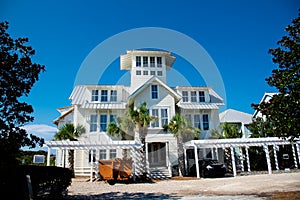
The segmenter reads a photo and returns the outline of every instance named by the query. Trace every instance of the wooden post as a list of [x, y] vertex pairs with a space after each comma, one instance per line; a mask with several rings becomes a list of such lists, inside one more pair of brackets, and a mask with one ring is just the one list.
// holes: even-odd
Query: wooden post
[[47, 158], [47, 166], [50, 166], [50, 161], [51, 149], [52, 148], [48, 147]]
[[200, 174], [199, 167], [198, 156], [197, 147], [194, 143], [194, 150], [195, 158], [196, 170], [197, 178], [200, 178]]
[[250, 147], [246, 147], [245, 149], [246, 153], [247, 164], [247, 168], [248, 172], [251, 172], [250, 165], [250, 161], [248, 149]]
[[234, 154], [234, 148], [232, 147], [230, 147], [231, 153], [232, 166], [233, 174], [234, 178], [237, 174], [236, 169], [235, 157]]
[[268, 168], [268, 173], [271, 174], [272, 174], [272, 171], [270, 157], [269, 152], [268, 145], [264, 145], [263, 147], [266, 155], [267, 164]]
[[279, 168], [277, 154], [277, 150], [276, 152], [277, 146], [275, 145], [273, 145], [273, 149], [275, 162], [275, 166], [277, 171], [279, 171]]
[[188, 173], [188, 168], [187, 157], [186, 148], [184, 148], [184, 158], [185, 170], [185, 174], [187, 177]]
[[90, 166], [91, 164], [90, 171], [90, 182], [94, 181], [93, 180], [93, 149], [90, 149], [91, 155], [91, 159]]

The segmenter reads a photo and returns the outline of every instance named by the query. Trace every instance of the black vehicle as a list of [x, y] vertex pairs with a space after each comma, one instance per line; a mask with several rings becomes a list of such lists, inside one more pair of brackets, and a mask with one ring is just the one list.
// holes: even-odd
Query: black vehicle
[[[200, 160], [198, 161], [199, 165], [200, 177], [208, 178], [209, 177], [213, 178], [220, 177], [224, 177], [226, 173], [226, 166], [222, 163], [217, 160], [207, 159], [203, 159], [205, 160]], [[190, 170], [191, 174], [196, 175], [196, 168], [195, 163]]]

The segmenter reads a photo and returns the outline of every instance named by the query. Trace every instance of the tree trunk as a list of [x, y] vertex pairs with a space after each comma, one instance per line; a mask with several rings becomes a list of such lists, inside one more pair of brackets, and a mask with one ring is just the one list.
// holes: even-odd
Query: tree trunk
[[69, 150], [68, 154], [69, 152], [68, 160], [69, 164], [69, 168], [72, 170], [73, 178], [75, 176], [74, 167], [74, 150], [72, 149], [73, 150]]
[[177, 138], [177, 142], [178, 158], [178, 164], [179, 176], [184, 176], [185, 174], [184, 156], [183, 140], [182, 136], [180, 134]]
[[139, 139], [136, 141], [138, 142], [143, 146], [140, 149], [141, 162], [142, 176], [143, 179], [146, 179], [147, 175], [147, 169], [146, 162], [147, 164], [146, 157], [146, 145], [145, 140], [147, 133], [147, 128], [143, 127], [139, 125], [136, 125], [136, 130], [138, 133], [138, 138], [135, 139]]

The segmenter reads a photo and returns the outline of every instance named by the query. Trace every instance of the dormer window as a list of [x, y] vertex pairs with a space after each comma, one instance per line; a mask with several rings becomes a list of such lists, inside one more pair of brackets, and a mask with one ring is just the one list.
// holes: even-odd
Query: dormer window
[[136, 67], [141, 67], [141, 56], [136, 56]]
[[199, 102], [205, 102], [205, 95], [204, 91], [199, 91]]
[[101, 102], [107, 102], [108, 100], [108, 91], [106, 90], [101, 90]]
[[182, 101], [184, 102], [188, 102], [189, 100], [188, 95], [188, 91], [182, 91]]
[[98, 90], [92, 90], [92, 94], [91, 101], [98, 101]]
[[143, 67], [148, 67], [148, 57], [147, 56], [143, 56]]
[[155, 57], [150, 57], [150, 67], [155, 67]]
[[162, 57], [157, 57], [157, 67], [161, 68], [162, 66]]
[[116, 102], [117, 100], [117, 90], [111, 90], [110, 93], [110, 101], [112, 102]]
[[158, 85], [151, 85], [151, 98], [154, 99], [158, 99]]
[[191, 91], [191, 102], [197, 102], [197, 95], [196, 91]]

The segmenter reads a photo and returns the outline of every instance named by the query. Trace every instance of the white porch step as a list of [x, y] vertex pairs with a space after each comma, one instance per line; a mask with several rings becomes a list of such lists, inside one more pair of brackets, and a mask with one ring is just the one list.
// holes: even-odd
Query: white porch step
[[154, 179], [163, 180], [171, 178], [171, 173], [170, 175], [169, 171], [167, 167], [156, 167], [154, 168], [150, 168], [150, 173], [146, 176], [148, 176], [148, 178]]

